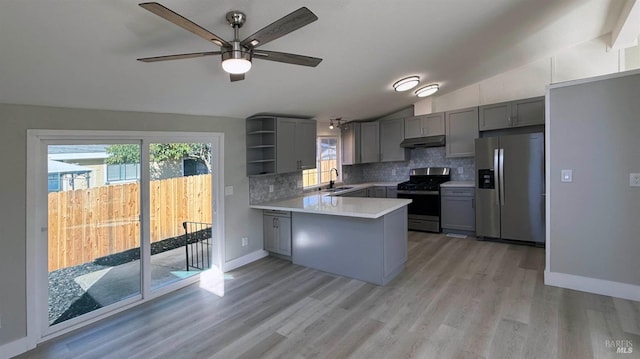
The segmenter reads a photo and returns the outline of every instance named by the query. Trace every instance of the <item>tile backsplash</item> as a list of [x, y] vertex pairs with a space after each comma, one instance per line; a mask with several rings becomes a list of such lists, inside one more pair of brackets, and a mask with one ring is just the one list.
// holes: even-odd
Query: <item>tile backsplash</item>
[[[446, 158], [445, 153], [445, 147], [432, 147], [430, 148], [418, 148], [410, 150], [410, 160], [406, 161], [365, 164], [347, 166], [343, 166], [343, 176], [342, 180], [346, 183], [373, 182], [396, 181], [403, 181], [408, 180], [411, 168], [432, 167], [451, 167], [451, 179], [455, 181], [475, 181], [475, 162], [473, 157], [461, 158]], [[463, 170], [459, 174], [459, 168]]]
[[[250, 199], [250, 204], [254, 204], [279, 199], [293, 197], [302, 194], [303, 188], [297, 185], [302, 183], [302, 172], [297, 172], [295, 173], [281, 174], [254, 176], [249, 177]], [[274, 192], [269, 191], [269, 185], [273, 185]]]
[[[475, 171], [474, 158], [445, 158], [445, 147], [434, 147], [429, 148], [411, 149], [410, 154], [410, 160], [406, 161], [377, 163], [343, 166], [338, 180], [345, 183], [382, 182], [399, 182], [408, 180], [411, 168], [430, 167], [450, 167], [452, 181], [475, 181]], [[297, 185], [302, 183], [302, 172], [296, 173], [253, 176], [249, 177], [250, 199], [251, 204], [297, 196], [303, 194], [303, 188]], [[272, 184], [274, 192], [268, 191]], [[462, 168], [462, 173], [459, 173], [459, 168]]]

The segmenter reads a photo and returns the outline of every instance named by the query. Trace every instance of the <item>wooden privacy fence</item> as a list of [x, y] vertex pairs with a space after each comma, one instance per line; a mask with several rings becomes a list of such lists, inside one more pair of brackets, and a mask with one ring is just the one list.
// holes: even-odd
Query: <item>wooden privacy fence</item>
[[[87, 189], [48, 193], [48, 265], [49, 271], [90, 262], [98, 258], [139, 247], [140, 243], [140, 183], [103, 186]], [[150, 234], [151, 242], [156, 242], [168, 238], [184, 235], [183, 221], [190, 221], [211, 223], [212, 212], [211, 174], [150, 181]]]

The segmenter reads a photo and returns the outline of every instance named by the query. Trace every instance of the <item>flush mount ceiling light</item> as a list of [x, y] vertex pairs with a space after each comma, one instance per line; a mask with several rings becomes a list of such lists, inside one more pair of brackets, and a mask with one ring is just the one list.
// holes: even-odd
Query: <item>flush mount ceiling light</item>
[[433, 94], [439, 90], [439, 85], [437, 84], [431, 84], [426, 86], [425, 86], [415, 91], [415, 95], [418, 97], [425, 97], [429, 96]]
[[409, 90], [413, 88], [419, 84], [420, 80], [418, 76], [412, 76], [401, 79], [393, 84], [393, 89], [394, 87], [395, 91], [400, 92]]

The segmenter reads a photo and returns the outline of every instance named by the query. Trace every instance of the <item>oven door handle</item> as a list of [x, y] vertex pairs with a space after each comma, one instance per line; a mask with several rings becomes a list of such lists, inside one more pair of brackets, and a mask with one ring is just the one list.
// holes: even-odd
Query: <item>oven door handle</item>
[[421, 191], [401, 190], [397, 190], [397, 194], [419, 195], [439, 195], [439, 192], [437, 191]]

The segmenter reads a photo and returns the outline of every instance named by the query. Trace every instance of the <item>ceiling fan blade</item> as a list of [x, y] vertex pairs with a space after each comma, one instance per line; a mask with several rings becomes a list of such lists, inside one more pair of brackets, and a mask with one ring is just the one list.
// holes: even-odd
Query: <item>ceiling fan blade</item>
[[214, 51], [212, 52], [206, 52], [190, 53], [180, 54], [161, 56], [141, 58], [136, 59], [139, 61], [148, 63], [153, 62], [173, 60], [193, 58], [200, 57], [215, 55], [219, 55], [222, 53], [219, 51]]
[[241, 43], [241, 45], [250, 48], [254, 48], [258, 47], [285, 35], [319, 19], [315, 14], [305, 7], [301, 7], [301, 8], [285, 16], [271, 24], [263, 28], [245, 39]]
[[231, 82], [234, 82], [244, 80], [245, 76], [245, 74], [230, 74], [230, 78]]
[[281, 52], [260, 50], [256, 50], [253, 55], [253, 58], [286, 63], [311, 67], [315, 67], [323, 60], [320, 58]]
[[146, 3], [140, 3], [139, 6], [183, 28], [219, 46], [231, 47], [231, 46], [228, 42], [191, 21], [175, 12], [156, 2], [148, 2]]

